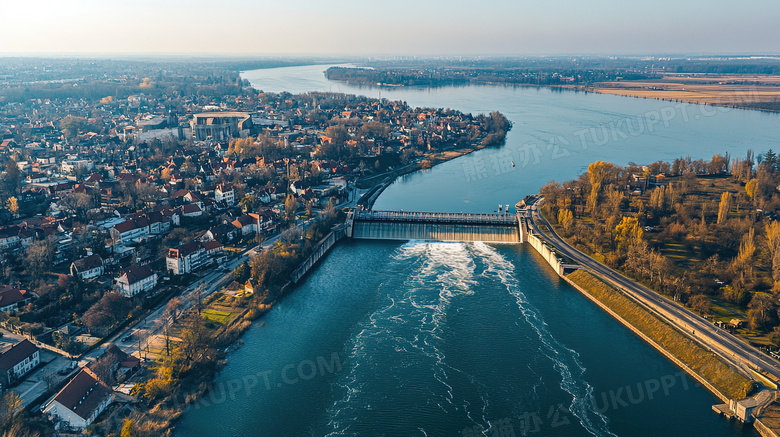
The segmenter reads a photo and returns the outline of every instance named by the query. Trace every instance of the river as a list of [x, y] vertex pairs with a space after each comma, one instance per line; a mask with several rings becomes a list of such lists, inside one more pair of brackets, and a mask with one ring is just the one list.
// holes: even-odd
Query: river
[[[754, 431], [715, 416], [709, 407], [719, 401], [683, 374], [680, 370], [564, 282], [528, 246], [451, 243], [349, 241], [338, 245], [295, 291], [279, 303], [244, 335], [244, 346], [234, 352], [215, 382], [213, 391], [187, 411], [175, 430], [178, 436], [506, 436], [526, 434], [552, 436], [646, 436], [669, 435], [753, 436]], [[778, 114], [524, 87], [362, 88], [326, 81], [322, 65], [250, 71], [243, 74], [258, 89], [275, 92], [338, 91], [406, 101], [414, 107], [447, 107], [473, 113], [500, 110], [515, 124], [504, 147], [481, 151], [399, 179], [380, 196], [374, 208], [434, 211], [491, 212], [537, 191], [546, 181], [573, 179], [595, 160], [644, 163], [686, 156], [710, 159], [715, 153], [743, 156], [747, 148], [762, 152], [780, 139]]]

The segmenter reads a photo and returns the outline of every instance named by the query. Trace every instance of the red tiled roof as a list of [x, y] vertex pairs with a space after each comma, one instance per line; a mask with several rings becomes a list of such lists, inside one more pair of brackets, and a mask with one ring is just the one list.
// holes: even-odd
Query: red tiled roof
[[94, 269], [102, 266], [103, 262], [102, 258], [98, 254], [94, 254], [84, 258], [74, 261], [74, 266], [80, 271], [84, 271]]
[[26, 358], [32, 356], [39, 348], [27, 339], [24, 339], [2, 354], [0, 354], [0, 368], [5, 369], [6, 371], [11, 369]]
[[207, 241], [202, 243], [202, 247], [206, 250], [209, 251], [222, 248], [223, 246], [220, 242], [216, 241]]
[[26, 291], [15, 287], [5, 286], [0, 287], [0, 308], [8, 306], [24, 300]]
[[154, 273], [148, 265], [142, 266], [132, 266], [125, 270], [123, 274], [120, 275], [120, 278], [126, 275], [128, 284], [133, 284], [153, 275]]
[[257, 224], [257, 220], [249, 215], [245, 214], [235, 219], [232, 223], [235, 227], [240, 228], [254, 224]]
[[84, 419], [88, 419], [98, 407], [102, 403], [111, 396], [112, 391], [107, 385], [100, 381], [94, 373], [88, 368], [83, 368], [53, 399]]
[[201, 208], [196, 204], [186, 204], [182, 206], [182, 209], [183, 213], [192, 213], [196, 212], [201, 211]]
[[178, 251], [178, 257], [181, 258], [188, 256], [188, 255], [197, 251], [202, 247], [200, 243], [196, 241], [194, 242], [185, 243], [179, 246], [174, 250]]

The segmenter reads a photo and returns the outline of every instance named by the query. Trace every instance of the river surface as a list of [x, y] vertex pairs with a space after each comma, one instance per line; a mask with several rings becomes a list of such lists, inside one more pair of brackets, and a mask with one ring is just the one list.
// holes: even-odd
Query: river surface
[[[339, 244], [292, 294], [281, 301], [243, 336], [245, 344], [232, 354], [205, 399], [189, 409], [175, 431], [178, 436], [608, 436], [754, 436], [756, 432], [715, 416], [709, 408], [718, 400], [683, 374], [673, 364], [562, 281], [529, 246], [454, 243], [349, 241]], [[325, 80], [324, 65], [249, 71], [243, 74], [258, 89], [275, 92], [339, 91], [404, 101], [413, 106], [451, 108], [474, 113], [500, 110], [515, 124], [504, 147], [481, 151], [399, 179], [380, 196], [374, 208], [432, 211], [493, 212], [501, 205], [513, 204], [549, 181], [573, 179], [595, 160], [645, 163], [688, 155], [709, 160], [715, 153], [743, 156], [747, 148], [761, 152], [778, 143], [780, 118], [775, 114], [586, 93], [560, 92], [540, 88], [476, 86], [433, 89], [353, 87]]]

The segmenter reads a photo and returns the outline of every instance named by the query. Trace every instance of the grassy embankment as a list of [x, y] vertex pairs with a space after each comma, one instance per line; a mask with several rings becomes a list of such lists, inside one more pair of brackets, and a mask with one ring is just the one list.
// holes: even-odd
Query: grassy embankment
[[646, 335], [662, 348], [675, 357], [708, 382], [724, 395], [731, 399], [743, 399], [752, 388], [751, 381], [739, 374], [716, 356], [666, 323], [656, 317], [629, 298], [585, 270], [578, 270], [566, 276], [572, 281], [627, 322]]

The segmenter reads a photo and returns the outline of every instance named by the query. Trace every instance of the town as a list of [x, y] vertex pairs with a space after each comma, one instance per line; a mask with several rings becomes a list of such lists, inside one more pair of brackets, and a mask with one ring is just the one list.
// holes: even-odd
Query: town
[[[128, 425], [131, 413], [150, 408], [173, 391], [171, 373], [185, 380], [206, 359], [200, 379], [206, 382], [220, 360], [216, 350], [231, 346], [236, 334], [269, 307], [289, 287], [289, 274], [339, 218], [343, 208], [357, 205], [363, 193], [385, 180], [479, 148], [501, 145], [511, 124], [499, 113], [473, 115], [447, 109], [412, 108], [401, 102], [332, 93], [266, 93], [250, 87], [233, 64], [203, 66], [110, 62], [112, 66], [64, 65], [59, 61], [33, 60], [23, 65], [11, 63], [0, 69], [0, 162], [3, 178], [0, 189], [0, 326], [3, 334], [0, 367], [3, 423], [47, 435], [85, 430], [104, 436]], [[50, 80], [46, 68], [67, 72], [77, 71], [73, 80]]]

